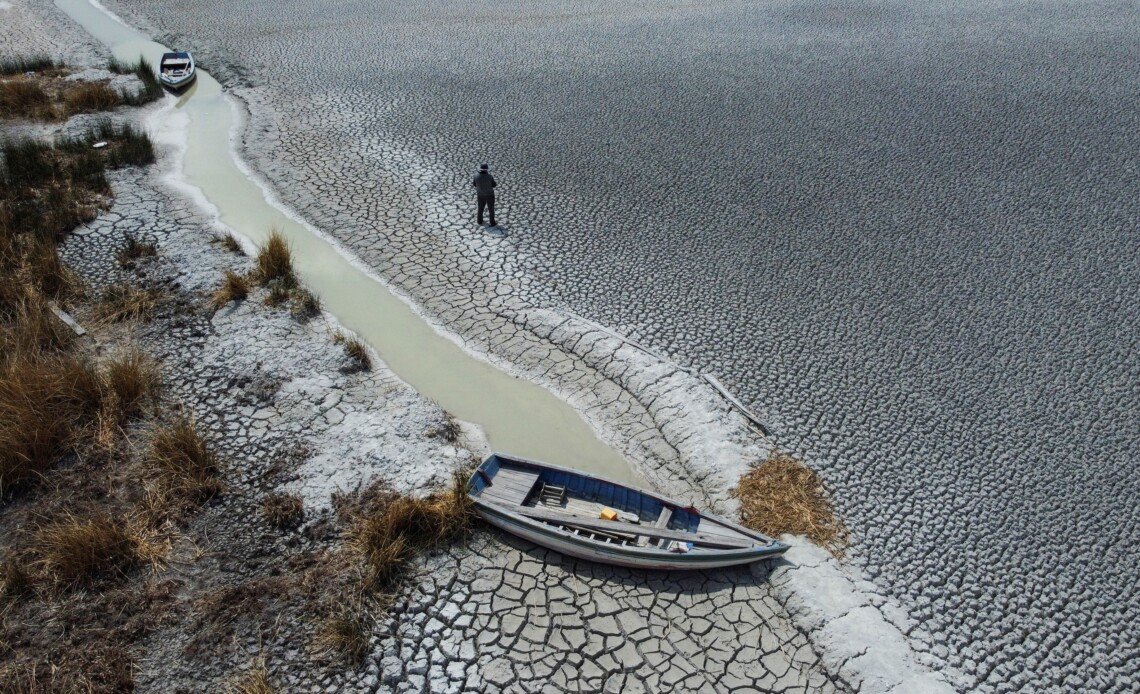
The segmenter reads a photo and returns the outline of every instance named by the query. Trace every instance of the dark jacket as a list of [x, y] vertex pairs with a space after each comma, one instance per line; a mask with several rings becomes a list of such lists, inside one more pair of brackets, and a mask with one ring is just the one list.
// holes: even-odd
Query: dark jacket
[[494, 178], [489, 172], [481, 171], [473, 180], [473, 184], [479, 197], [494, 197], [494, 187], [497, 185]]

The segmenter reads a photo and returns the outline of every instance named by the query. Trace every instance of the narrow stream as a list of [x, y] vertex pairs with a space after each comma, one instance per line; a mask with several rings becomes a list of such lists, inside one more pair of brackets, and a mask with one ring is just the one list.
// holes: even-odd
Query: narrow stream
[[[460, 419], [480, 425], [494, 449], [645, 485], [644, 481], [621, 455], [603, 443], [575, 410], [542, 387], [506, 373], [468, 353], [427, 324], [409, 305], [390, 292], [379, 280], [368, 275], [328, 241], [269, 202], [263, 189], [244, 173], [229, 142], [237, 120], [235, 104], [225, 98], [220, 84], [199, 68], [196, 83], [180, 96], [175, 107], [189, 116], [188, 148], [184, 160], [183, 178], [217, 208], [222, 223], [257, 243], [263, 242], [270, 228], [279, 228], [292, 245], [296, 267], [305, 284], [321, 296], [323, 307], [372, 346], [395, 373], [419, 392]], [[56, 5], [98, 40], [108, 46], [119, 60], [134, 61], [141, 54], [156, 67], [161, 54], [170, 50], [152, 41], [88, 0], [55, 0]]]

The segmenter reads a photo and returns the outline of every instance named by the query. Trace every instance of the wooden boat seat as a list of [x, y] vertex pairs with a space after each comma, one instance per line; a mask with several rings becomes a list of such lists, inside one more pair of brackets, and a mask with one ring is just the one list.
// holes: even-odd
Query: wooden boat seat
[[566, 492], [565, 487], [553, 485], [544, 482], [539, 494], [539, 501], [545, 505], [562, 506], [566, 499]]
[[[664, 505], [654, 526], [657, 529], [665, 529], [672, 517], [673, 513], [673, 508]], [[671, 540], [664, 538], [657, 541], [657, 546], [664, 548], [668, 546]]]

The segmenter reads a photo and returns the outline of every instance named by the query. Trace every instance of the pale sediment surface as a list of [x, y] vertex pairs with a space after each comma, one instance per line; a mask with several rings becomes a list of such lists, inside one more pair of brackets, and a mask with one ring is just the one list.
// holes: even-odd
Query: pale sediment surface
[[[227, 76], [252, 109], [247, 153], [289, 204], [337, 238], [479, 348], [502, 354], [495, 322], [468, 309], [501, 291], [534, 307], [565, 305], [719, 375], [770, 420], [784, 445], [801, 450], [823, 471], [858, 539], [856, 557], [882, 590], [900, 599], [931, 636], [931, 656], [962, 672], [962, 689], [1125, 691], [1135, 688], [1140, 601], [1132, 573], [1139, 559], [1136, 323], [1138, 278], [1137, 13], [1129, 3], [653, 3], [517, 4], [456, 2], [359, 4], [205, 2], [172, 14], [169, 3], [133, 0], [114, 6], [198, 51], [215, 74]], [[504, 184], [500, 206], [509, 236], [496, 239], [473, 227], [465, 189], [475, 163], [490, 159]], [[509, 321], [520, 314], [502, 301], [491, 310]]]

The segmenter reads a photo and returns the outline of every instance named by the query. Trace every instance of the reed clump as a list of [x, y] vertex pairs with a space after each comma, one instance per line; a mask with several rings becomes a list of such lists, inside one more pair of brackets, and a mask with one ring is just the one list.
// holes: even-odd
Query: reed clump
[[850, 541], [850, 533], [836, 512], [819, 475], [793, 456], [780, 452], [772, 452], [766, 460], [753, 464], [730, 493], [740, 501], [742, 524], [773, 538], [788, 533], [806, 536], [813, 542], [825, 548], [839, 559], [844, 555]]
[[0, 60], [0, 75], [4, 76], [32, 72], [41, 72], [63, 68], [63, 63], [56, 60], [45, 54], [34, 54], [26, 56], [5, 57]]
[[474, 519], [473, 504], [467, 493], [467, 470], [457, 470], [453, 475], [451, 489], [422, 498], [385, 494], [380, 494], [371, 507], [354, 519], [347, 535], [347, 543], [351, 550], [363, 557], [365, 564], [365, 584], [373, 589], [384, 590], [391, 588], [404, 571], [407, 563], [416, 553], [464, 539], [469, 535]]
[[51, 97], [36, 80], [23, 77], [0, 80], [0, 118], [31, 118], [39, 120], [50, 119], [54, 113], [52, 108]]
[[41, 477], [58, 462], [76, 449], [81, 443], [86, 432], [95, 422], [103, 400], [102, 384], [96, 370], [82, 358], [70, 353], [42, 354], [19, 350], [7, 355], [0, 364], [0, 497]]
[[120, 105], [122, 101], [122, 95], [107, 84], [102, 82], [83, 82], [70, 89], [66, 90], [63, 95], [63, 104], [69, 116], [81, 113], [90, 113], [110, 110]]

